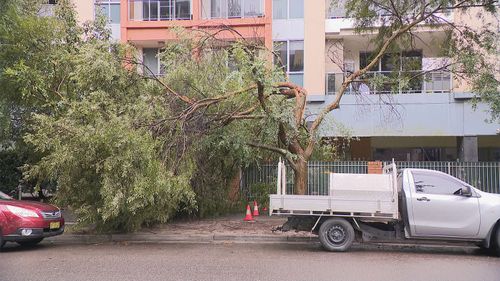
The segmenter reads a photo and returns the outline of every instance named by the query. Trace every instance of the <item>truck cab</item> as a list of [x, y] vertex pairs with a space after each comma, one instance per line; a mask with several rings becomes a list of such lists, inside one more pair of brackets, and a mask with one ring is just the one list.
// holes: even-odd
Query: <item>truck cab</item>
[[500, 195], [483, 192], [460, 180], [445, 173], [437, 171], [420, 169], [405, 169], [398, 175], [398, 185], [402, 190], [402, 197], [401, 208], [403, 212], [403, 218], [407, 218], [405, 225], [405, 232], [407, 237], [422, 238], [444, 238], [470, 240], [485, 240], [492, 234], [497, 223], [500, 218]]

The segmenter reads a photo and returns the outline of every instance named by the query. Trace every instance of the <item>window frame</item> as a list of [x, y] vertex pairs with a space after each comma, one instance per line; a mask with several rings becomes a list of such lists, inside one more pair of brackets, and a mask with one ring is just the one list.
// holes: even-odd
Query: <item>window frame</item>
[[[305, 57], [305, 53], [304, 51], [305, 47], [304, 44], [304, 40], [276, 40], [278, 41], [273, 41], [273, 46], [277, 43], [281, 44], [286, 43], [286, 59], [287, 59], [286, 63], [284, 63], [285, 67], [281, 67], [285, 72], [289, 80], [291, 80], [289, 76], [296, 76], [301, 75], [302, 83], [303, 84], [299, 86], [303, 86], [304, 76]], [[290, 44], [293, 42], [301, 42], [302, 44], [303, 59], [302, 64], [302, 70], [300, 71], [290, 71]]]
[[[104, 15], [106, 16], [108, 24], [117, 24], [117, 25], [121, 24], [121, 1], [119, 0], [94, 0], [94, 19], [95, 19], [97, 15], [96, 8], [98, 7], [100, 8], [104, 6], [107, 6], [107, 15], [105, 12]], [[113, 22], [111, 15], [111, 6], [118, 6], [118, 12], [119, 10], [118, 17], [118, 22]]]
[[[259, 18], [265, 16], [265, 4], [264, 0], [200, 0], [201, 6], [201, 19], [232, 19], [255, 18]], [[237, 2], [239, 6], [239, 13], [230, 14], [234, 10], [230, 9], [231, 1]], [[251, 10], [246, 8], [251, 7], [252, 2], [256, 2], [257, 6], [257, 12], [253, 14], [248, 12]], [[213, 9], [216, 5], [220, 6], [219, 14], [212, 13]], [[210, 9], [206, 9], [205, 6], [208, 1], [210, 4]], [[214, 6], [212, 1], [218, 2]]]
[[[430, 171], [412, 171], [413, 185], [413, 191], [417, 194], [439, 195], [450, 196], [457, 196], [453, 193], [459, 189], [465, 187], [471, 187], [468, 184], [454, 177], [447, 174], [438, 172]], [[441, 181], [453, 182], [456, 186], [456, 188], [451, 189], [447, 191], [448, 193], [439, 192], [431, 190], [417, 190], [417, 181], [420, 176], [428, 177], [433, 178], [437, 178]], [[436, 187], [439, 189], [443, 189], [448, 187]], [[472, 186], [470, 190], [473, 190]]]
[[[408, 51], [403, 51], [396, 53], [388, 53], [383, 55], [382, 57], [372, 69], [365, 74], [368, 78], [374, 75], [379, 75], [388, 76], [397, 74], [400, 77], [412, 72], [423, 72], [423, 65], [424, 53], [422, 49], [413, 49]], [[399, 93], [421, 93], [425, 92], [425, 82], [423, 77], [414, 77], [410, 83], [413, 83], [406, 89], [402, 90], [399, 83]], [[359, 51], [359, 58], [358, 69], [362, 69], [372, 61], [368, 59], [373, 57], [375, 53], [372, 51]], [[414, 59], [419, 58], [420, 69], [405, 69], [405, 59]], [[384, 85], [379, 89], [369, 89], [374, 91], [374, 93], [382, 94], [390, 92], [390, 84]], [[397, 54], [397, 65], [395, 65], [393, 60]]]
[[[335, 95], [336, 93], [336, 74], [338, 74], [339, 73], [331, 72], [326, 72], [325, 81], [325, 89], [326, 95]], [[333, 82], [334, 91], [333, 92], [329, 91], [329, 87], [330, 83], [329, 82], [329, 77], [332, 76], [333, 76], [334, 79]]]
[[273, 6], [272, 17], [273, 20], [287, 20], [304, 19], [305, 1], [306, 0], [300, 0], [298, 1], [302, 1], [302, 17], [290, 17], [290, 1], [295, 1], [293, 0], [284, 0], [284, 1], [286, 4], [286, 14], [284, 18], [275, 18], [274, 15], [274, 3], [275, 1], [273, 0], [272, 2]]
[[[141, 50], [142, 56], [142, 63], [144, 64], [142, 68], [143, 74], [148, 75], [146, 76], [152, 75], [157, 76], [161, 76], [165, 74], [165, 70], [162, 65], [161, 62], [160, 55], [162, 51], [162, 48], [156, 47], [150, 47], [146, 48], [142, 48], [142, 52]], [[145, 64], [144, 51], [145, 49], [149, 49], [151, 50], [156, 49], [156, 60], [157, 64], [156, 65], [156, 69], [154, 69], [155, 72], [151, 73], [153, 71], [152, 69], [148, 69], [152, 71], [149, 71], [144, 68]], [[147, 71], [149, 73], [144, 73]]]
[[[192, 2], [194, 0], [189, 0], [185, 1], [181, 0], [140, 0], [142, 12], [141, 13], [142, 17], [139, 19], [132, 17], [131, 12], [131, 0], [128, 0], [128, 17], [130, 21], [162, 21], [185, 20], [192, 20], [193, 7]], [[189, 8], [187, 12], [186, 17], [178, 16], [177, 13], [177, 8], [178, 2], [188, 2]], [[162, 17], [162, 8], [168, 8], [169, 13], [169, 17]], [[168, 2], [169, 5], [161, 6], [161, 1]], [[144, 8], [147, 3], [147, 16]], [[155, 8], [151, 9], [152, 3], [155, 3]], [[152, 17], [153, 14], [156, 17]]]

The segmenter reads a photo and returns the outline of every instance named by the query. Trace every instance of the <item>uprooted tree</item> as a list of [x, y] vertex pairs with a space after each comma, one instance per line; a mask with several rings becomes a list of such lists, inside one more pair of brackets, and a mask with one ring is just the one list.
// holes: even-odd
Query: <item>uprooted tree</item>
[[[496, 31], [485, 23], [480, 29], [449, 22], [443, 15], [452, 11], [467, 13], [473, 8], [477, 12], [475, 17], [484, 18], [495, 15], [497, 2], [492, 0], [470, 1], [433, 1], [352, 0], [343, 2], [348, 16], [354, 19], [356, 32], [371, 35], [374, 50], [366, 65], [346, 75], [332, 102], [325, 105], [309, 124], [305, 122], [307, 90], [288, 81], [279, 66], [274, 66], [269, 63], [271, 51], [263, 48], [260, 42], [245, 40], [235, 31], [223, 26], [216, 30], [180, 31], [179, 40], [166, 45], [162, 58], [165, 71], [162, 76], [156, 76], [145, 68], [145, 73], [161, 86], [167, 98], [165, 105], [177, 114], [156, 120], [148, 125], [157, 135], [178, 134], [180, 141], [165, 145], [165, 155], [176, 158], [182, 156], [190, 142], [196, 139], [196, 135], [212, 134], [222, 128], [228, 129], [225, 141], [242, 149], [246, 146], [278, 153], [286, 158], [294, 172], [295, 190], [298, 194], [306, 194], [308, 178], [307, 164], [320, 140], [319, 130], [328, 114], [339, 108], [343, 96], [353, 84], [362, 81], [371, 84], [389, 86], [393, 90], [409, 87], [414, 80], [423, 78], [427, 72], [446, 69], [469, 83], [473, 91], [484, 101], [491, 105], [492, 119], [498, 118], [499, 108], [499, 82], [494, 70], [494, 60], [496, 53]], [[444, 63], [423, 72], [373, 77], [366, 75], [383, 57], [410, 49], [419, 37], [419, 32], [426, 28], [443, 30], [448, 35], [442, 44], [442, 55], [450, 59]], [[231, 32], [236, 39], [233, 44], [218, 38], [219, 34]], [[141, 63], [132, 59], [129, 63]]]

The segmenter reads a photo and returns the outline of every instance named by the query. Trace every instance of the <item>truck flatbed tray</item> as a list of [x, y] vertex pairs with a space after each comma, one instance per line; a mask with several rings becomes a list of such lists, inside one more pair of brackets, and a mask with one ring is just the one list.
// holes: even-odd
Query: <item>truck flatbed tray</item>
[[[378, 200], [358, 200], [336, 199], [330, 196], [295, 195], [270, 195], [270, 215], [281, 215], [285, 216], [296, 215], [305, 215], [330, 216], [349, 217], [370, 218], [388, 221], [397, 219], [397, 213], [391, 212], [394, 202], [385, 202]], [[382, 211], [373, 211], [376, 210], [387, 210], [386, 212]]]
[[353, 217], [376, 219], [386, 221], [397, 220], [399, 217], [396, 167], [394, 163], [384, 168], [384, 174], [352, 174], [330, 173], [329, 178], [329, 190], [328, 195], [296, 195], [286, 194], [286, 166], [281, 160], [278, 164], [278, 176], [276, 194], [270, 194], [269, 209], [270, 215], [281, 215], [285, 216], [296, 215], [305, 215]]

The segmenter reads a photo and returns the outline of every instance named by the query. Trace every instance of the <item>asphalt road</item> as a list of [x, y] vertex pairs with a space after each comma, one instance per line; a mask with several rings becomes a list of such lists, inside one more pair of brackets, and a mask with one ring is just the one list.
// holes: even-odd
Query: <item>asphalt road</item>
[[252, 280], [368, 280], [372, 281], [381, 280], [416, 281], [421, 280], [452, 281], [467, 280], [481, 281], [500, 280], [500, 258], [490, 257], [473, 250], [419, 250], [406, 248], [394, 249], [371, 247], [357, 247], [346, 253], [331, 253], [323, 251], [318, 244], [238, 244], [232, 243], [210, 244], [129, 244], [67, 245], [44, 243], [34, 248], [23, 248], [11, 245], [0, 254], [0, 281], [25, 281], [36, 280], [65, 281], [94, 280], [98, 281], [115, 280], [123, 281], [170, 280], [215, 280], [219, 281]]

